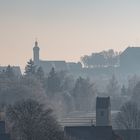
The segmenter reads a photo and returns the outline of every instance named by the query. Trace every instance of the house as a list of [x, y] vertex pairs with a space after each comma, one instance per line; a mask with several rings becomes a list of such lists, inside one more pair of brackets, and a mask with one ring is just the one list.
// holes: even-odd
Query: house
[[[22, 75], [21, 70], [19, 66], [11, 66], [12, 69], [15, 75], [16, 76], [20, 77]], [[7, 67], [8, 66], [0, 66], [0, 73], [1, 73], [5, 71], [6, 71]]]
[[108, 97], [97, 97], [96, 100], [96, 122], [95, 124], [91, 123], [91, 125], [76, 125], [68, 126], [68, 125], [64, 127], [64, 131], [66, 136], [71, 137], [80, 140], [140, 140], [140, 129], [129, 129], [131, 130], [125, 129], [113, 129], [111, 123], [111, 109], [110, 98]]
[[132, 74], [136, 73], [134, 74], [140, 74], [140, 47], [129, 47], [127, 48], [121, 53], [120, 58], [120, 72], [125, 73], [130, 73], [128, 74], [134, 73]]
[[10, 134], [6, 133], [5, 126], [5, 121], [0, 121], [0, 140], [10, 140]]
[[115, 133], [112, 129], [111, 122], [111, 108], [110, 97], [97, 97], [96, 100], [96, 125], [92, 124], [91, 126], [67, 126], [64, 128], [65, 134], [71, 137], [81, 140], [121, 140], [121, 137]]

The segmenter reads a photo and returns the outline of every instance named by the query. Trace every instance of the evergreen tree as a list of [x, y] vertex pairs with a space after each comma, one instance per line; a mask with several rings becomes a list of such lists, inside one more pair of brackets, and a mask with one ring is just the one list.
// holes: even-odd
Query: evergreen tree
[[44, 80], [44, 72], [42, 68], [43, 67], [39, 67], [36, 72], [36, 76], [38, 80], [39, 79], [42, 83]]
[[25, 74], [29, 76], [35, 75], [36, 69], [36, 67], [33, 60], [31, 58], [27, 63], [27, 64], [25, 68]]
[[48, 92], [53, 93], [61, 91], [61, 83], [60, 79], [57, 74], [54, 68], [52, 68], [48, 76], [47, 81], [47, 88]]

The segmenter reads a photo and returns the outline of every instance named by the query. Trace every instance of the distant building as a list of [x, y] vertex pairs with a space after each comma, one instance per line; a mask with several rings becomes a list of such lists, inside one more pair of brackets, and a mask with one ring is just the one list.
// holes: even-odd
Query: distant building
[[[21, 76], [22, 75], [21, 70], [19, 66], [11, 66], [11, 67], [13, 71], [16, 76]], [[0, 73], [4, 72], [5, 70], [6, 72], [7, 67], [8, 66], [0, 66]]]
[[[119, 76], [123, 75], [123, 77], [133, 74], [137, 74], [140, 75], [140, 47], [128, 47], [121, 53], [120, 53], [117, 59], [117, 64], [104, 67], [91, 67], [93, 68], [89, 67], [85, 67], [83, 71], [85, 71], [82, 73], [86, 73], [88, 75], [97, 76], [101, 75], [105, 75], [109, 76], [115, 74]], [[99, 65], [100, 66], [100, 62]], [[121, 76], [120, 78], [122, 78]]]
[[64, 127], [64, 131], [67, 136], [80, 140], [140, 140], [140, 129], [117, 129], [113, 130], [112, 128], [110, 118], [111, 120], [111, 109], [110, 98], [108, 97], [97, 97], [96, 102], [96, 124], [95, 126], [92, 122], [91, 125], [75, 125], [68, 126], [68, 125]]
[[10, 140], [10, 134], [6, 133], [5, 126], [5, 121], [0, 121], [0, 140]]
[[120, 69], [122, 73], [131, 73], [129, 74], [133, 73], [136, 74], [140, 74], [140, 47], [129, 47], [127, 48], [121, 53], [120, 58]]
[[119, 135], [115, 134], [113, 130], [112, 131], [111, 120], [110, 122], [111, 116], [111, 109], [110, 98], [108, 97], [97, 97], [96, 102], [96, 126], [92, 124], [90, 125], [92, 126], [67, 126], [64, 128], [65, 134], [71, 137], [81, 140], [121, 140], [121, 137]]
[[38, 45], [38, 43], [36, 40], [35, 45], [33, 48], [33, 60], [36, 66], [40, 67], [40, 65], [43, 69], [45, 73], [51, 72], [49, 71], [53, 68], [51, 67], [54, 67], [56, 71], [61, 71], [61, 70], [65, 71], [78, 70], [82, 69], [82, 67], [81, 63], [77, 63], [71, 62], [67, 63], [67, 62], [63, 60], [59, 61], [58, 60], [54, 61], [47, 60], [43, 61], [45, 60], [40, 60], [40, 56], [39, 53], [40, 49]]
[[87, 76], [91, 75], [97, 77], [95, 76], [104, 75], [102, 76], [106, 75], [109, 76], [115, 73], [117, 75], [124, 74], [125, 72], [126, 76], [130, 74], [140, 74], [140, 47], [129, 47], [124, 50], [119, 56], [118, 58], [119, 64], [113, 66], [101, 67], [82, 67], [82, 65], [79, 61], [78, 63], [72, 62], [67, 62], [64, 60], [58, 60], [54, 61], [48, 60], [41, 60], [40, 57], [40, 49], [38, 45], [38, 42], [36, 41], [34, 46], [33, 49], [33, 60], [36, 66], [41, 66], [43, 69], [45, 73], [45, 74], [49, 73], [52, 68], [53, 67], [54, 67], [56, 71], [62, 71], [60, 70], [67, 71], [68, 71], [75, 75], [80, 75], [78, 76], [84, 75], [82, 76]]

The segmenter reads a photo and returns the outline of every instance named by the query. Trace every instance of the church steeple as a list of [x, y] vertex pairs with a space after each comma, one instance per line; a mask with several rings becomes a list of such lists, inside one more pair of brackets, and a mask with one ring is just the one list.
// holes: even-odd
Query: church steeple
[[35, 65], [39, 65], [39, 60], [40, 62], [39, 57], [39, 52], [40, 48], [38, 47], [38, 43], [39, 42], [35, 41], [35, 45], [33, 49], [33, 60], [35, 64]]
[[38, 43], [36, 39], [35, 44], [35, 46], [38, 47]]

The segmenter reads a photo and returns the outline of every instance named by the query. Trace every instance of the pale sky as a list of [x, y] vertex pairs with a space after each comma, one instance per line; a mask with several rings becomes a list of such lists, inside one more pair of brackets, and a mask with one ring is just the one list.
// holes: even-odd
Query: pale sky
[[122, 51], [128, 46], [140, 46], [140, 0], [0, 0], [0, 65], [19, 65], [23, 68], [28, 60], [32, 57], [32, 49], [34, 45], [35, 37], [38, 40], [40, 49], [40, 55], [41, 59], [48, 60], [59, 60], [74, 61], [78, 61], [82, 55], [89, 54], [93, 52], [100, 51], [112, 48], [117, 51]]

